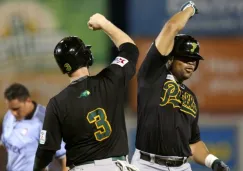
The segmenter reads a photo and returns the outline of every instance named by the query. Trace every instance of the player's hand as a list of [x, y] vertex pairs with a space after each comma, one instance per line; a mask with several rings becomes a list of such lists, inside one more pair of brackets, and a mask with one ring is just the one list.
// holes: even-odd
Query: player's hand
[[102, 15], [98, 13], [95, 14], [91, 16], [89, 22], [88, 20], [88, 25], [89, 29], [94, 30], [98, 30], [102, 29], [102, 27], [108, 20]]
[[139, 170], [136, 166], [132, 165], [125, 161], [118, 160], [115, 162], [116, 166], [121, 170], [119, 171], [139, 171]]
[[182, 6], [180, 10], [180, 11], [184, 11], [186, 9], [190, 7], [192, 7], [194, 12], [193, 12], [192, 16], [195, 16], [193, 15], [198, 14], [198, 10], [194, 2], [193, 1], [189, 1], [184, 4]]
[[230, 169], [223, 161], [217, 159], [217, 161], [216, 159], [213, 163], [212, 166], [213, 171], [230, 171]]

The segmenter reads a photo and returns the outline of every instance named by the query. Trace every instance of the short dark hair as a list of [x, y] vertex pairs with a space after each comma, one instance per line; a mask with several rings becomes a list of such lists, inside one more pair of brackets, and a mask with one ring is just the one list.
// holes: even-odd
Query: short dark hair
[[5, 100], [6, 98], [8, 101], [12, 100], [17, 99], [21, 101], [25, 101], [29, 96], [30, 98], [30, 94], [27, 88], [23, 85], [19, 83], [15, 83], [11, 85], [7, 88], [6, 89], [4, 93]]

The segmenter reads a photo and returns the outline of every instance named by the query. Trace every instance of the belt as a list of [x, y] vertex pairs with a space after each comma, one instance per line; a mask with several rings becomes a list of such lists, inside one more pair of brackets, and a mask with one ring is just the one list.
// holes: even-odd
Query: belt
[[[72, 166], [67, 166], [71, 169], [70, 170], [77, 166], [89, 164], [93, 164], [96, 162], [94, 161], [86, 161], [88, 162], [83, 162], [79, 164], [75, 164], [77, 163], [70, 165]], [[126, 157], [125, 156], [122, 156], [118, 157], [111, 157], [112, 161], [114, 161], [121, 160], [126, 161]], [[99, 159], [102, 160], [104, 159]]]
[[151, 158], [150, 154], [142, 152], [141, 150], [140, 152], [140, 159], [151, 162], [151, 161], [157, 164], [162, 165], [169, 167], [178, 167], [186, 163], [187, 161], [187, 157], [186, 159], [182, 157], [183, 158], [163, 158], [159, 156], [156, 155], [152, 157]]

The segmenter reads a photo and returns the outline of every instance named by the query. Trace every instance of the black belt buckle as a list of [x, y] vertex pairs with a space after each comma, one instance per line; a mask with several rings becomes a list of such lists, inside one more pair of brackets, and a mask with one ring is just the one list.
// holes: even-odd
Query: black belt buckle
[[185, 163], [186, 163], [187, 160], [183, 159], [181, 160], [166, 160], [165, 165], [168, 167], [179, 167]]
[[170, 167], [171, 167], [171, 162], [167, 160], [166, 159], [165, 166]]
[[183, 162], [168, 160], [166, 160], [165, 165], [168, 167], [178, 167], [182, 165], [183, 163]]

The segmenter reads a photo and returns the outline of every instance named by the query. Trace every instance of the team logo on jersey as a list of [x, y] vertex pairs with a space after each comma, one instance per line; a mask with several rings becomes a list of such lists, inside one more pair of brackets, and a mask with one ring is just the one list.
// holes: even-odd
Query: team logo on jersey
[[194, 98], [192, 95], [187, 92], [182, 93], [179, 86], [175, 81], [169, 80], [165, 82], [162, 93], [160, 106], [165, 106], [169, 104], [170, 104], [174, 107], [172, 108], [180, 108], [181, 111], [194, 117], [196, 117], [197, 109], [197, 107], [195, 103]]
[[41, 130], [40, 134], [40, 138], [39, 143], [41, 144], [45, 144], [46, 140], [46, 132], [48, 131], [44, 130]]
[[85, 97], [89, 96], [91, 94], [90, 91], [86, 90], [82, 92], [78, 98]]
[[123, 67], [129, 62], [126, 58], [120, 57], [119, 56], [115, 58], [115, 60], [110, 64], [116, 64], [122, 67]]
[[188, 114], [193, 115], [191, 116], [196, 117], [197, 109], [196, 102], [195, 104], [194, 97], [192, 95], [187, 92], [184, 92], [182, 95], [182, 105], [180, 110], [185, 113]]
[[164, 85], [164, 89], [163, 87], [164, 90], [161, 98], [161, 102], [160, 105], [163, 106], [164, 106], [168, 104], [172, 104], [174, 108], [179, 107], [180, 107], [181, 101], [179, 97], [181, 92], [176, 82], [169, 80], [171, 81], [167, 81]]

